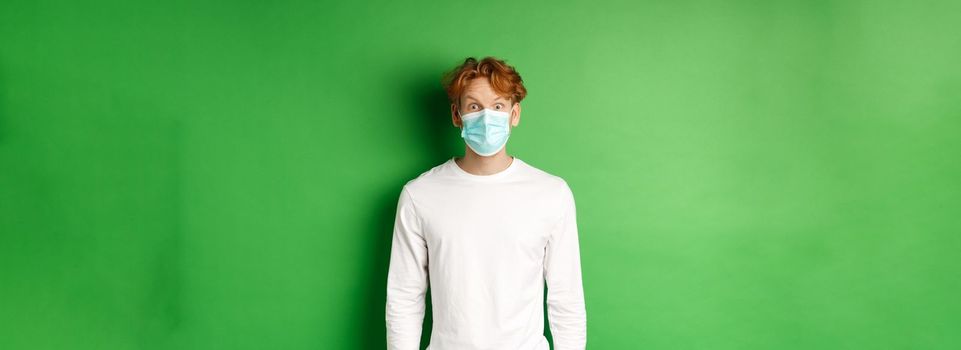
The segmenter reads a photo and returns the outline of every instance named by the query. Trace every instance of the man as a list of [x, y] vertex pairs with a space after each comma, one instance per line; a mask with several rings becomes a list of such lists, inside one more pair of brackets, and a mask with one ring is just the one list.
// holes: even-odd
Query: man
[[507, 153], [506, 146], [511, 130], [520, 120], [520, 102], [527, 95], [520, 75], [502, 60], [487, 57], [479, 61], [470, 57], [444, 77], [444, 86], [450, 99], [453, 124], [460, 128], [466, 145], [464, 157], [453, 157], [410, 180], [402, 187], [394, 224], [387, 288], [386, 317], [388, 350], [419, 350], [427, 289], [431, 287], [433, 318], [429, 350], [549, 350], [549, 345], [544, 335], [543, 306], [545, 280], [547, 284], [548, 319], [556, 350], [583, 350], [586, 345], [586, 313], [582, 283], [575, 204], [573, 194], [565, 180], [534, 167]]

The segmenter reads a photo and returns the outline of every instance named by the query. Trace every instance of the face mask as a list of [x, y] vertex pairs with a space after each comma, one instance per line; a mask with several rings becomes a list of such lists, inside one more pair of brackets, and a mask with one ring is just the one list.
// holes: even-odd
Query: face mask
[[488, 109], [462, 115], [461, 119], [463, 124], [462, 128], [461, 137], [465, 139], [467, 145], [477, 154], [483, 156], [490, 156], [497, 153], [505, 146], [510, 134], [509, 117], [509, 113], [504, 111], [499, 111]]

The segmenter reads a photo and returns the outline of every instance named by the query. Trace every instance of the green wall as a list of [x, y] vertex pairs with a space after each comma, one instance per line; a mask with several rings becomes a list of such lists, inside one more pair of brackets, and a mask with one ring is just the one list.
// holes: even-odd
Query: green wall
[[517, 67], [530, 90], [508, 153], [568, 180], [577, 198], [591, 349], [956, 349], [961, 347], [961, 164], [961, 1], [802, 1], [524, 2], [96, 1], [4, 1], [0, 5], [0, 349], [384, 349], [383, 317], [390, 232], [401, 185], [464, 149], [439, 83], [440, 74], [469, 56], [498, 55]]

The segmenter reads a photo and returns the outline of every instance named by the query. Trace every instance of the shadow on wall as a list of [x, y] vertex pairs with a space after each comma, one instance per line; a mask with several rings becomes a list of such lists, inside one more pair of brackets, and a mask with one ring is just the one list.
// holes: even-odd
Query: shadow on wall
[[[386, 326], [385, 322], [386, 284], [392, 236], [397, 204], [402, 186], [408, 181], [434, 166], [438, 165], [455, 155], [462, 155], [464, 145], [460, 138], [459, 129], [453, 126], [447, 97], [441, 83], [441, 77], [444, 71], [455, 65], [433, 60], [426, 60], [435, 64], [422, 66], [418, 69], [403, 70], [406, 75], [398, 77], [397, 90], [409, 92], [406, 104], [401, 106], [402, 116], [409, 117], [418, 124], [415, 129], [418, 133], [410, 137], [423, 141], [418, 143], [424, 146], [425, 163], [409, 165], [410, 172], [405, 178], [399, 178], [386, 189], [378, 199], [374, 219], [374, 241], [376, 245], [371, 253], [370, 272], [363, 304], [364, 308], [358, 335], [363, 349], [386, 349]], [[429, 342], [430, 332], [432, 325], [432, 312], [429, 289], [426, 296], [427, 305], [425, 313], [424, 330], [422, 334], [421, 349], [425, 348]]]

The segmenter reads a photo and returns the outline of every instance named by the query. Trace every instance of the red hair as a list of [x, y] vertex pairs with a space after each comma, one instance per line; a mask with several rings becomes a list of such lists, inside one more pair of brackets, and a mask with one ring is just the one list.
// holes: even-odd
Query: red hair
[[478, 77], [486, 77], [494, 91], [499, 95], [510, 99], [514, 103], [518, 103], [526, 97], [527, 92], [521, 77], [513, 67], [507, 64], [503, 60], [488, 56], [478, 61], [473, 57], [467, 57], [463, 63], [443, 75], [442, 82], [450, 102], [458, 106], [460, 105], [460, 98], [470, 81]]

